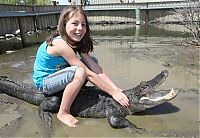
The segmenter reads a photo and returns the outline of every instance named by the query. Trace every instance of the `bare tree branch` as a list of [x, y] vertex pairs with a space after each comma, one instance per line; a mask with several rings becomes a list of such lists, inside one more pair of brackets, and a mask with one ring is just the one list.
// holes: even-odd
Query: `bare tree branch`
[[193, 45], [199, 47], [200, 45], [200, 2], [198, 1], [187, 0], [188, 2], [188, 7], [175, 9], [174, 10], [172, 13], [176, 15], [176, 17], [174, 19], [178, 20], [190, 33], [192, 37], [192, 39], [185, 39], [187, 40], [186, 43], [190, 45]]

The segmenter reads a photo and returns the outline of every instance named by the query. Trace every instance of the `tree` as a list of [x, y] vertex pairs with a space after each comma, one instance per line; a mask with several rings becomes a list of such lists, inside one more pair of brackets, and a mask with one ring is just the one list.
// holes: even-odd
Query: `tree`
[[184, 25], [185, 28], [189, 31], [192, 36], [192, 38], [186, 38], [186, 39], [183, 44], [192, 45], [199, 47], [200, 47], [200, 3], [199, 1], [195, 1], [187, 0], [188, 2], [189, 7], [182, 8], [176, 9], [175, 10], [173, 13], [177, 15], [176, 16], [175, 19], [179, 21], [180, 23]]
[[8, 4], [21, 5], [49, 5], [50, 4], [50, 0], [2, 0], [4, 1], [0, 1], [0, 3], [4, 4]]

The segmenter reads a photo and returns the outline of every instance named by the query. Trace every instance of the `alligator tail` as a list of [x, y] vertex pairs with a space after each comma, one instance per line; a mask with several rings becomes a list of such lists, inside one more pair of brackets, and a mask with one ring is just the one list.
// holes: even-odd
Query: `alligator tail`
[[0, 92], [4, 93], [10, 96], [15, 97], [22, 100], [35, 105], [40, 105], [40, 104], [45, 97], [42, 93], [43, 92], [41, 92], [37, 90], [33, 87], [28, 87], [22, 84], [20, 84], [16, 82], [9, 79], [8, 78], [7, 76], [0, 76]]

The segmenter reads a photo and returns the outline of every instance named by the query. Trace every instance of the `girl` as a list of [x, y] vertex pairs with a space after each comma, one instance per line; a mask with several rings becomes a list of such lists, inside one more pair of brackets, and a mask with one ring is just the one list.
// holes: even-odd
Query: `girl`
[[[127, 107], [129, 101], [125, 94], [111, 81], [103, 71], [101, 67], [97, 64], [88, 53], [93, 51], [93, 42], [90, 36], [90, 31], [86, 15], [81, 7], [77, 6], [69, 6], [64, 8], [60, 15], [58, 23], [58, 27], [57, 31], [48, 38], [38, 49], [34, 66], [33, 81], [34, 79], [35, 86], [45, 94], [49, 95], [54, 94], [59, 91], [64, 89], [60, 107], [57, 116], [58, 119], [67, 125], [71, 127], [77, 127], [78, 120], [70, 114], [70, 108], [75, 98], [86, 80], [90, 81], [93, 84], [104, 91], [109, 94], [118, 102], [123, 106]], [[80, 59], [77, 55], [77, 52], [80, 56]]]

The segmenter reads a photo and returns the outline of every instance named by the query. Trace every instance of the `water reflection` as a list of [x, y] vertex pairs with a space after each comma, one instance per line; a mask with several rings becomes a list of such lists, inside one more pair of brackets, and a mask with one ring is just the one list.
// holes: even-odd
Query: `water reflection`
[[139, 40], [140, 29], [140, 25], [136, 25], [135, 34], [135, 41], [138, 42]]
[[[159, 26], [159, 27], [152, 25], [146, 25], [148, 24], [142, 25], [128, 24], [125, 24], [121, 25], [103, 25], [105, 26], [99, 25], [91, 25], [92, 34], [94, 35], [119, 36], [133, 36], [138, 33], [139, 33], [140, 36], [158, 36], [156, 37], [163, 36], [170, 36], [179, 37], [184, 35], [180, 32], [179, 33], [180, 28], [175, 25], [169, 26], [171, 27]], [[173, 28], [173, 31], [166, 30], [166, 28], [170, 29], [170, 27]]]
[[[91, 25], [91, 29], [93, 37], [94, 36], [132, 36], [134, 40], [132, 41], [139, 41], [139, 36], [154, 36], [158, 37], [163, 36], [170, 36], [177, 37], [182, 36], [181, 32], [174, 32], [176, 30], [174, 26], [172, 24], [171, 28], [173, 28], [173, 33], [172, 31], [167, 31], [165, 26], [156, 26], [144, 25], [124, 24], [120, 24], [116, 25]], [[46, 37], [50, 35], [54, 30], [50, 31], [42, 31], [34, 33], [29, 33], [25, 36], [25, 40], [24, 41], [25, 45], [22, 45], [22, 41], [19, 37], [15, 37], [7, 39], [8, 40], [1, 39], [0, 42], [0, 54], [5, 53], [5, 51], [21, 49], [22, 48], [33, 46], [42, 43], [46, 38]], [[171, 27], [167, 27], [168, 29]], [[177, 30], [181, 30], [179, 29], [177, 28]]]

